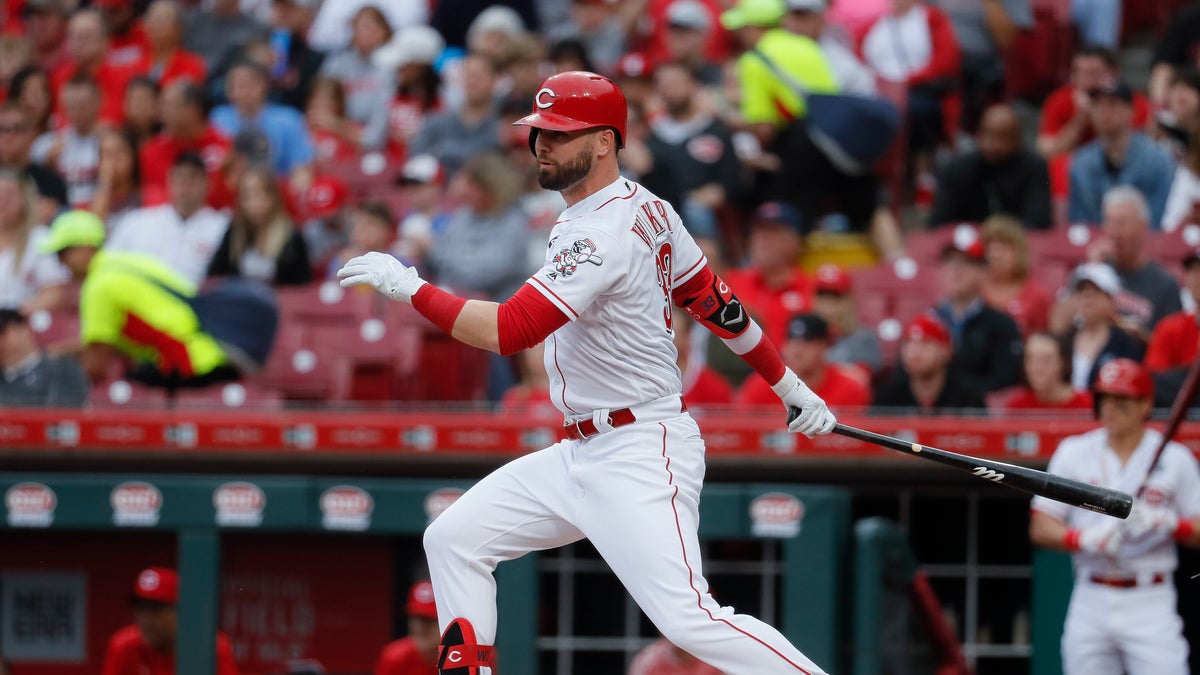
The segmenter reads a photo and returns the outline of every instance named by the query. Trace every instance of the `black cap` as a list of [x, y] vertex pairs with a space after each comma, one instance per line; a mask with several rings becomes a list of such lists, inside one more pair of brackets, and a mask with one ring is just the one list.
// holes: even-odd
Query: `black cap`
[[233, 145], [234, 151], [244, 156], [251, 164], [270, 163], [270, 142], [265, 133], [256, 129], [244, 129], [235, 136]]
[[794, 317], [788, 322], [787, 333], [787, 339], [800, 339], [809, 341], [829, 339], [829, 324], [822, 318], [815, 314], [802, 314]]
[[1133, 92], [1129, 85], [1119, 80], [1111, 79], [1092, 89], [1088, 93], [1092, 98], [1109, 97], [1115, 98], [1131, 104], [1133, 100]]
[[1194, 264], [1200, 262], [1200, 248], [1191, 250], [1183, 259], [1182, 264], [1184, 268], [1189, 268]]
[[14, 324], [19, 325], [23, 325], [27, 324], [27, 319], [19, 310], [11, 308], [0, 308], [0, 333], [8, 328], [8, 326]]

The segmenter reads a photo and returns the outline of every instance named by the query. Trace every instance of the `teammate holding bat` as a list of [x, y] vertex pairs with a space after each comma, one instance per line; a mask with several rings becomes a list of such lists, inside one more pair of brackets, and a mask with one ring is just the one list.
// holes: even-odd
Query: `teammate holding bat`
[[343, 285], [368, 284], [394, 300], [410, 302], [419, 313], [463, 343], [509, 355], [543, 342], [553, 401], [564, 415], [568, 439], [505, 465], [480, 481], [430, 525], [424, 539], [443, 635], [438, 664], [443, 675], [489, 675], [497, 626], [495, 567], [504, 560], [588, 538], [663, 636], [698, 658], [731, 675], [819, 675], [825, 673], [771, 626], [718, 604], [707, 591], [698, 542], [698, 503], [704, 475], [704, 442], [681, 397], [681, 377], [672, 340], [672, 312], [679, 306], [722, 339], [769, 383], [785, 405], [799, 410], [788, 429], [811, 436], [830, 432], [836, 421], [825, 404], [793, 373], [723, 280], [716, 276], [671, 206], [618, 172], [617, 155], [625, 136], [627, 107], [623, 93], [608, 79], [588, 72], [566, 72], [549, 77], [536, 94], [532, 113], [515, 124], [531, 127], [529, 146], [537, 158], [539, 184], [562, 194], [568, 206], [552, 230], [544, 266], [504, 304], [461, 299], [427, 283], [390, 255], [372, 252], [349, 261], [338, 273]]
[[1093, 389], [1101, 429], [1062, 440], [1047, 469], [1054, 474], [1138, 495], [1129, 518], [1123, 521], [1039, 497], [1033, 498], [1030, 537], [1036, 545], [1072, 552], [1075, 580], [1061, 644], [1065, 675], [1187, 675], [1188, 671], [1188, 644], [1182, 634], [1182, 621], [1177, 612], [1173, 574], [1177, 565], [1176, 542], [1200, 546], [1200, 469], [1193, 454], [1180, 443], [1161, 444], [1162, 434], [1146, 425], [1153, 403], [1153, 381], [1141, 364], [1127, 359], [1112, 359], [1100, 369]]

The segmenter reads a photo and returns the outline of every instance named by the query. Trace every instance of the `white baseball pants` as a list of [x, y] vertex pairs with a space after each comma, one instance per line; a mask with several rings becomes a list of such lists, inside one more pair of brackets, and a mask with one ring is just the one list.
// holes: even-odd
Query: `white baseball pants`
[[1064, 675], [1188, 675], [1188, 644], [1182, 634], [1183, 623], [1176, 609], [1176, 591], [1170, 580], [1162, 584], [1126, 589], [1100, 585], [1081, 579], [1074, 584], [1061, 644]]
[[678, 396], [655, 403], [661, 411], [638, 411], [638, 422], [578, 441], [566, 440], [505, 465], [475, 485], [427, 528], [424, 539], [442, 630], [457, 616], [470, 620], [482, 644], [493, 644], [497, 629], [496, 584], [492, 573], [499, 563], [535, 551], [563, 546], [587, 537], [644, 612], [667, 639], [728, 675], [826, 675], [770, 625], [720, 605], [711, 597], [702, 570], [698, 537], [698, 503], [704, 475], [704, 444], [694, 419], [679, 411]]

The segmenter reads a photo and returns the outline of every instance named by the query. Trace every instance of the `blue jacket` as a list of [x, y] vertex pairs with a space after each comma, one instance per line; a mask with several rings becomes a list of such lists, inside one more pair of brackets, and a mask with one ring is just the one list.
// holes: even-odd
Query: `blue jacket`
[[1150, 227], [1159, 230], [1166, 202], [1174, 175], [1175, 166], [1171, 158], [1152, 141], [1141, 133], [1133, 133], [1124, 164], [1112, 173], [1099, 142], [1094, 140], [1079, 149], [1071, 156], [1068, 218], [1073, 223], [1098, 224], [1102, 222], [1102, 199], [1108, 189], [1118, 185], [1128, 185], [1138, 188], [1147, 200], [1151, 213]]

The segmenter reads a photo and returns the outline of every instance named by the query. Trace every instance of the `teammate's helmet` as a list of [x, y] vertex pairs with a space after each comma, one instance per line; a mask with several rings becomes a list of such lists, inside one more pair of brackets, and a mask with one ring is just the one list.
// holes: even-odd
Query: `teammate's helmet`
[[[534, 129], [546, 129], [558, 131], [573, 131], [601, 127], [612, 127], [616, 133], [618, 148], [623, 148], [626, 130], [627, 110], [626, 100], [620, 89], [608, 78], [587, 71], [568, 71], [551, 76], [544, 81], [534, 98], [532, 114], [515, 121], [513, 126], [528, 126]], [[530, 147], [533, 152], [537, 131], [530, 133]]]
[[1093, 393], [1098, 396], [1103, 394], [1141, 398], [1152, 398], [1154, 389], [1153, 381], [1145, 368], [1139, 362], [1125, 358], [1117, 358], [1109, 361], [1102, 366], [1093, 385]]

